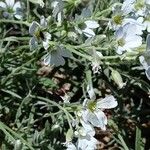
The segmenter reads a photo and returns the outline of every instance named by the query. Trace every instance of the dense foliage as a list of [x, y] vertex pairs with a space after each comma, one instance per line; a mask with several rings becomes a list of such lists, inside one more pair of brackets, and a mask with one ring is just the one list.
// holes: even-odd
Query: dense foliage
[[131, 150], [148, 150], [150, 147], [149, 143], [150, 125], [149, 95], [150, 95], [150, 34], [150, 0], [127, 0], [123, 1], [115, 0], [18, 0], [0, 0], [0, 100], [0, 149], [5, 150], [57, 150], [61, 149], [74, 150], [92, 150], [96, 149]]

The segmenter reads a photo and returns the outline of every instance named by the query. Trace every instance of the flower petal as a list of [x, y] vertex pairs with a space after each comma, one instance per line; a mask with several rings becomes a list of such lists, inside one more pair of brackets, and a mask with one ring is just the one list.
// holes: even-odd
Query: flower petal
[[6, 8], [6, 4], [4, 2], [0, 2], [0, 8]]
[[113, 96], [108, 96], [103, 99], [98, 101], [97, 104], [97, 108], [104, 109], [110, 109], [116, 107], [118, 104], [116, 100]]
[[15, 1], [13, 0], [5, 0], [5, 1], [7, 5], [7, 6], [12, 7], [14, 6]]
[[21, 5], [19, 1], [15, 3], [13, 7], [13, 10], [16, 11], [18, 7], [19, 8], [21, 9]]
[[67, 149], [65, 150], [77, 150], [77, 149], [74, 144], [70, 143], [68, 144], [67, 145]]
[[43, 57], [43, 61], [44, 65], [49, 65], [50, 63], [51, 55], [49, 53], [47, 54]]
[[145, 72], [148, 79], [150, 80], [150, 65]]
[[100, 124], [96, 127], [100, 127], [102, 130], [106, 130], [107, 121], [107, 117], [106, 116], [103, 112], [99, 110], [100, 111], [98, 111], [95, 113], [98, 119], [99, 123]]
[[95, 35], [94, 31], [88, 28], [84, 28], [86, 29], [82, 30], [85, 35], [90, 38], [94, 36], [95, 36]]
[[33, 37], [32, 37], [29, 42], [30, 50], [33, 50], [37, 48], [38, 46], [38, 44], [35, 38]]
[[13, 15], [16, 16], [14, 17], [20, 20], [22, 17], [22, 15], [17, 14]]
[[99, 25], [96, 21], [88, 20], [89, 21], [85, 21], [85, 23], [88, 29], [89, 28], [94, 29], [99, 27]]
[[43, 16], [41, 16], [40, 20], [40, 24], [42, 27], [46, 27], [48, 23], [47, 22], [46, 18]]
[[81, 123], [87, 134], [90, 134], [88, 135], [94, 136], [95, 135], [95, 131], [92, 125], [83, 121], [84, 120], [80, 120]]
[[65, 64], [65, 60], [64, 59], [59, 53], [57, 50], [53, 50], [51, 53], [51, 57], [50, 62], [51, 65], [55, 65], [56, 67], [61, 66], [63, 66]]
[[68, 57], [68, 58], [72, 57], [72, 55], [70, 51], [61, 46], [59, 46], [58, 49], [60, 55], [64, 57]]
[[129, 36], [125, 39], [126, 43], [125, 41], [126, 44], [124, 46], [126, 49], [127, 50], [131, 48], [135, 48], [140, 46], [142, 43], [142, 37], [141, 37], [137, 35], [132, 35], [134, 36]]
[[145, 60], [144, 56], [140, 56], [139, 59], [140, 63], [142, 64], [144, 69], [147, 70], [149, 66], [148, 65], [146, 61]]
[[37, 28], [41, 26], [35, 21], [33, 21], [29, 28], [29, 33], [33, 36]]

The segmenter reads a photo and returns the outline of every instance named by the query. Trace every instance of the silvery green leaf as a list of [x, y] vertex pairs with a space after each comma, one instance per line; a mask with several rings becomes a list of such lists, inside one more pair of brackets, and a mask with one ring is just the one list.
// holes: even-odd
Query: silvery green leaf
[[34, 37], [32, 37], [29, 42], [30, 50], [32, 50], [37, 49], [38, 45], [38, 43]]
[[42, 7], [44, 7], [44, 3], [43, 0], [28, 0], [31, 2], [35, 4], [38, 4]]
[[35, 21], [33, 21], [29, 28], [29, 33], [33, 36], [37, 28], [41, 26]]
[[150, 51], [150, 34], [147, 35], [146, 44], [146, 50], [149, 51]]

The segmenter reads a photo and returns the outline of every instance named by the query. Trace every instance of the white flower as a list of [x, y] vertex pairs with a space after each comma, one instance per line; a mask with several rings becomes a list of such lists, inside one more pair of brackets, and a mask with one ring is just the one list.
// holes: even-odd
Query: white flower
[[106, 130], [107, 121], [107, 117], [105, 115], [102, 110], [105, 109], [110, 109], [116, 107], [118, 103], [117, 103], [116, 99], [112, 96], [108, 96], [104, 98], [105, 99], [94, 101], [96, 100], [86, 100], [86, 102], [83, 102], [86, 104], [85, 108], [82, 112], [82, 117], [85, 122], [89, 122], [90, 123], [95, 127], [99, 127], [103, 130]]
[[90, 38], [95, 36], [95, 34], [93, 30], [94, 29], [98, 28], [99, 26], [99, 25], [96, 21], [92, 20], [88, 20], [84, 22], [85, 26], [83, 29], [81, 29], [77, 27], [75, 27], [76, 31], [78, 31], [79, 34], [83, 34], [87, 37]]
[[118, 46], [117, 48], [117, 52], [118, 54], [122, 54], [125, 51], [131, 51], [135, 48], [139, 47], [142, 43], [142, 37], [136, 34], [135, 31], [137, 30], [136, 25], [132, 24], [128, 24], [124, 25], [125, 26], [119, 28], [115, 33], [116, 38]]
[[128, 1], [128, 0], [124, 2], [121, 9], [120, 6], [114, 6], [113, 10], [113, 14], [111, 22], [108, 23], [108, 24], [111, 30], [112, 29], [116, 30], [120, 27], [125, 25], [129, 23], [132, 24], [136, 25], [136, 29], [135, 33], [140, 35], [144, 33], [141, 31], [145, 29], [143, 23], [142, 25], [143, 21], [143, 20], [140, 19], [141, 17], [140, 18], [134, 15], [133, 14], [129, 16], [128, 12], [129, 14], [131, 10], [130, 5], [132, 5], [133, 1], [134, 0]]
[[64, 57], [68, 57], [68, 58], [72, 57], [71, 53], [67, 50], [60, 46], [57, 47], [57, 48], [53, 50], [46, 54], [43, 58], [43, 63], [46, 65], [53, 65], [57, 67], [59, 66], [63, 66], [65, 64], [65, 60]]
[[86, 28], [81, 31], [88, 37], [92, 37], [96, 35], [95, 34], [93, 30], [94, 29], [98, 28], [99, 26], [99, 25], [96, 21], [90, 20], [83, 22], [86, 24]]
[[95, 150], [96, 148], [97, 143], [98, 145], [98, 141], [94, 138], [95, 132], [94, 128], [88, 123], [86, 123], [82, 120], [80, 120], [80, 122], [82, 126], [83, 127], [79, 127], [75, 132], [75, 135], [78, 139], [76, 143], [74, 144], [70, 142], [66, 144], [67, 148], [67, 150]]
[[38, 45], [38, 41], [40, 41], [41, 40], [43, 44], [43, 46], [45, 49], [46, 51], [49, 47], [49, 41], [51, 38], [51, 34], [45, 31], [42, 30], [45, 29], [47, 26], [47, 21], [44, 16], [41, 16], [40, 25], [38, 22], [34, 21], [32, 23], [29, 28], [29, 31], [30, 35], [34, 36], [31, 38], [29, 43], [31, 51], [32, 49], [36, 49]]
[[100, 63], [101, 65], [101, 60], [100, 62], [101, 57], [103, 57], [102, 53], [98, 51], [94, 50], [93, 51], [93, 58], [91, 66], [92, 66], [92, 70], [94, 74], [96, 73], [100, 73], [101, 68]]
[[5, 0], [5, 2], [0, 2], [0, 8], [2, 8], [4, 10], [3, 15], [4, 17], [8, 18], [12, 18], [13, 16], [18, 19], [21, 19], [22, 17], [20, 10], [21, 10], [21, 5], [19, 1], [18, 0], [15, 4], [15, 0]]

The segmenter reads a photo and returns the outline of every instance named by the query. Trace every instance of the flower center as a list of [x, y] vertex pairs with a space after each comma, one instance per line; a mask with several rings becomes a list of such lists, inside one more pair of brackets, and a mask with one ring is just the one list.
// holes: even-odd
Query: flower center
[[93, 112], [95, 111], [96, 107], [96, 102], [91, 100], [88, 104], [87, 106], [90, 111]]
[[146, 21], [150, 22], [150, 16], [146, 16], [148, 17], [145, 17], [144, 21]]
[[134, 6], [136, 10], [139, 10], [143, 8], [145, 4], [144, 5], [144, 0], [138, 0], [135, 4]]
[[113, 17], [113, 21], [117, 24], [122, 24], [122, 19], [123, 19], [121, 15], [117, 15]]
[[119, 46], [121, 46], [121, 47], [125, 45], [125, 40], [122, 38], [117, 41]]
[[7, 12], [11, 14], [15, 13], [14, 12], [13, 8], [11, 7], [7, 7]]

